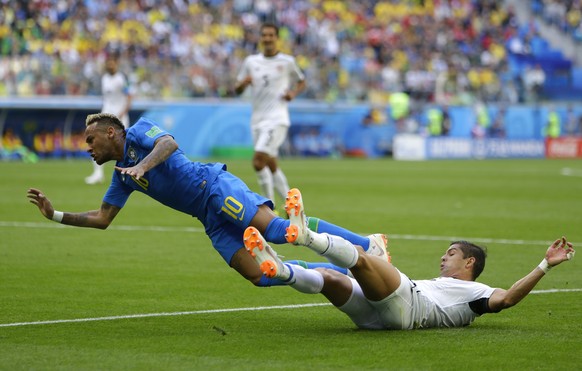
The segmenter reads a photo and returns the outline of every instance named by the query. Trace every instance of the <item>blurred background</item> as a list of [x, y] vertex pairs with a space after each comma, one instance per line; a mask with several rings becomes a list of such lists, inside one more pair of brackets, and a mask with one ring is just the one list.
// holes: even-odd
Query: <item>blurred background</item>
[[236, 76], [246, 55], [259, 52], [259, 27], [263, 21], [275, 22], [280, 28], [280, 50], [295, 56], [307, 79], [307, 90], [290, 104], [292, 126], [282, 156], [345, 157], [393, 157], [397, 159], [526, 157], [582, 157], [582, 4], [573, 0], [514, 1], [432, 0], [341, 1], [325, 0], [198, 0], [1, 0], [0, 5], [0, 128], [3, 136], [0, 159], [34, 162], [44, 158], [85, 158], [83, 132], [85, 115], [101, 111], [101, 81], [107, 56], [119, 55], [119, 70], [127, 77], [133, 97], [130, 114], [132, 123], [141, 115], [150, 117], [175, 136], [182, 148], [193, 158], [222, 157], [244, 158], [252, 156], [252, 142], [249, 127], [251, 111], [248, 96], [236, 97], [233, 92]]

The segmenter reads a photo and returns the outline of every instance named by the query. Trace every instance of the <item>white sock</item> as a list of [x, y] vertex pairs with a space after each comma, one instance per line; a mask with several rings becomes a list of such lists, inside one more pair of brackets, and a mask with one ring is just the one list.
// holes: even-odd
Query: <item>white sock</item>
[[332, 235], [323, 234], [327, 236], [328, 242], [328, 249], [320, 254], [329, 261], [338, 266], [346, 268], [352, 268], [356, 263], [359, 255], [354, 245], [341, 237]]
[[258, 182], [262, 190], [264, 196], [271, 200], [274, 200], [274, 190], [273, 175], [268, 167], [264, 167], [264, 168], [256, 172], [257, 176]]
[[324, 281], [323, 277], [320, 272], [310, 269], [306, 269], [301, 266], [289, 264], [290, 269], [293, 271], [293, 277], [296, 281], [290, 285], [290, 286], [300, 292], [308, 294], [315, 294], [320, 293], [324, 285]]
[[103, 165], [100, 165], [95, 162], [93, 162], [93, 166], [94, 170], [92, 176], [98, 177], [99, 178], [103, 178], [104, 176], [104, 172]]
[[289, 190], [289, 187], [287, 179], [285, 175], [280, 168], [276, 168], [278, 169], [273, 173], [273, 176], [274, 188], [278, 195], [279, 195], [284, 201], [286, 197]]
[[327, 234], [323, 233], [319, 233], [312, 231], [308, 229], [307, 232], [309, 236], [306, 243], [304, 245], [317, 253], [321, 255], [328, 250], [329, 246], [329, 239]]

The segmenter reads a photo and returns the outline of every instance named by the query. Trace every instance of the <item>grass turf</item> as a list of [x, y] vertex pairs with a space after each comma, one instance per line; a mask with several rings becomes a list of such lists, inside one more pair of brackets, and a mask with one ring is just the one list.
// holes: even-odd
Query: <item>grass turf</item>
[[[0, 324], [141, 314], [210, 311], [187, 315], [0, 327], [0, 369], [246, 369], [439, 369], [577, 369], [582, 359], [574, 344], [582, 344], [582, 291], [532, 294], [516, 307], [495, 315], [484, 315], [468, 328], [381, 332], [356, 330], [347, 317], [329, 305], [309, 307], [255, 310], [251, 308], [326, 302], [321, 296], [302, 295], [289, 288], [255, 288], [227, 266], [211, 246], [198, 221], [173, 211], [140, 194], [134, 194], [108, 231], [64, 227], [43, 218], [33, 205], [26, 204], [26, 189], [33, 186], [42, 189], [60, 211], [84, 211], [97, 208], [108, 185], [85, 186], [82, 178], [92, 169], [87, 161], [45, 161], [35, 165], [0, 161]], [[412, 278], [430, 278], [438, 275], [438, 260], [451, 240], [463, 238], [485, 244], [489, 250], [488, 263], [479, 281], [504, 289], [538, 265], [550, 241], [563, 235], [578, 245], [582, 242], [582, 187], [582, 162], [565, 160], [524, 160], [401, 162], [389, 160], [307, 160], [291, 159], [280, 162], [292, 186], [302, 189], [307, 213], [363, 233], [388, 232], [394, 263]], [[535, 289], [582, 289], [579, 257], [552, 270]], [[258, 190], [249, 161], [228, 160], [230, 170]], [[322, 260], [307, 250], [284, 245], [274, 247], [287, 258]], [[561, 176], [562, 168], [576, 169], [572, 176]], [[249, 308], [227, 312], [211, 312], [215, 310]]]

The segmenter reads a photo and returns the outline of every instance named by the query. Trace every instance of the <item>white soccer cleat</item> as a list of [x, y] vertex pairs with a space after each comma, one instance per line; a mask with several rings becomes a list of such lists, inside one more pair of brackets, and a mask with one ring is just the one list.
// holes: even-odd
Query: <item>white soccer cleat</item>
[[289, 270], [279, 258], [277, 254], [269, 245], [257, 229], [251, 226], [245, 230], [243, 241], [246, 249], [259, 265], [260, 269], [266, 277], [284, 280], [288, 279], [290, 274]]
[[299, 190], [294, 188], [289, 190], [285, 202], [285, 209], [289, 217], [290, 225], [286, 230], [285, 239], [286, 237], [287, 242], [297, 245], [302, 245], [307, 246], [310, 242], [309, 230], [302, 200], [302, 196]]
[[92, 175], [85, 178], [85, 183], [89, 185], [93, 185], [103, 183], [104, 181], [104, 177], [101, 175], [93, 173]]
[[384, 234], [374, 234], [367, 236], [370, 241], [368, 251], [367, 249], [366, 254], [379, 257], [385, 260], [389, 263], [391, 262], [391, 258], [390, 254], [388, 250], [388, 237]]

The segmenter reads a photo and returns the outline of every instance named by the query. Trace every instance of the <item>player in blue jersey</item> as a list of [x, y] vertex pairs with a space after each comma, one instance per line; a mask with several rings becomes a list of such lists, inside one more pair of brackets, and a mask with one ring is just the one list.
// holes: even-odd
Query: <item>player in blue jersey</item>
[[[46, 218], [72, 226], [106, 229], [124, 205], [132, 192], [139, 191], [172, 208], [197, 218], [201, 221], [214, 247], [228, 264], [256, 286], [288, 284], [264, 275], [255, 261], [245, 250], [243, 243], [243, 235], [247, 227], [253, 226], [269, 241], [276, 244], [285, 243], [289, 221], [278, 216], [272, 211], [273, 203], [268, 199], [253, 192], [238, 178], [226, 171], [226, 164], [193, 162], [179, 149], [173, 137], [146, 118], [141, 118], [127, 130], [116, 116], [108, 113], [102, 113], [87, 116], [85, 134], [88, 151], [95, 162], [99, 165], [111, 160], [116, 161], [111, 183], [98, 210], [76, 213], [56, 211], [49, 200], [39, 189], [30, 188], [27, 195], [31, 203], [35, 204]], [[340, 235], [355, 244], [363, 246], [368, 253], [388, 258], [386, 251], [386, 236], [379, 234], [364, 237], [321, 220], [311, 219], [312, 228], [317, 231]], [[311, 267], [319, 265], [315, 262]]]

